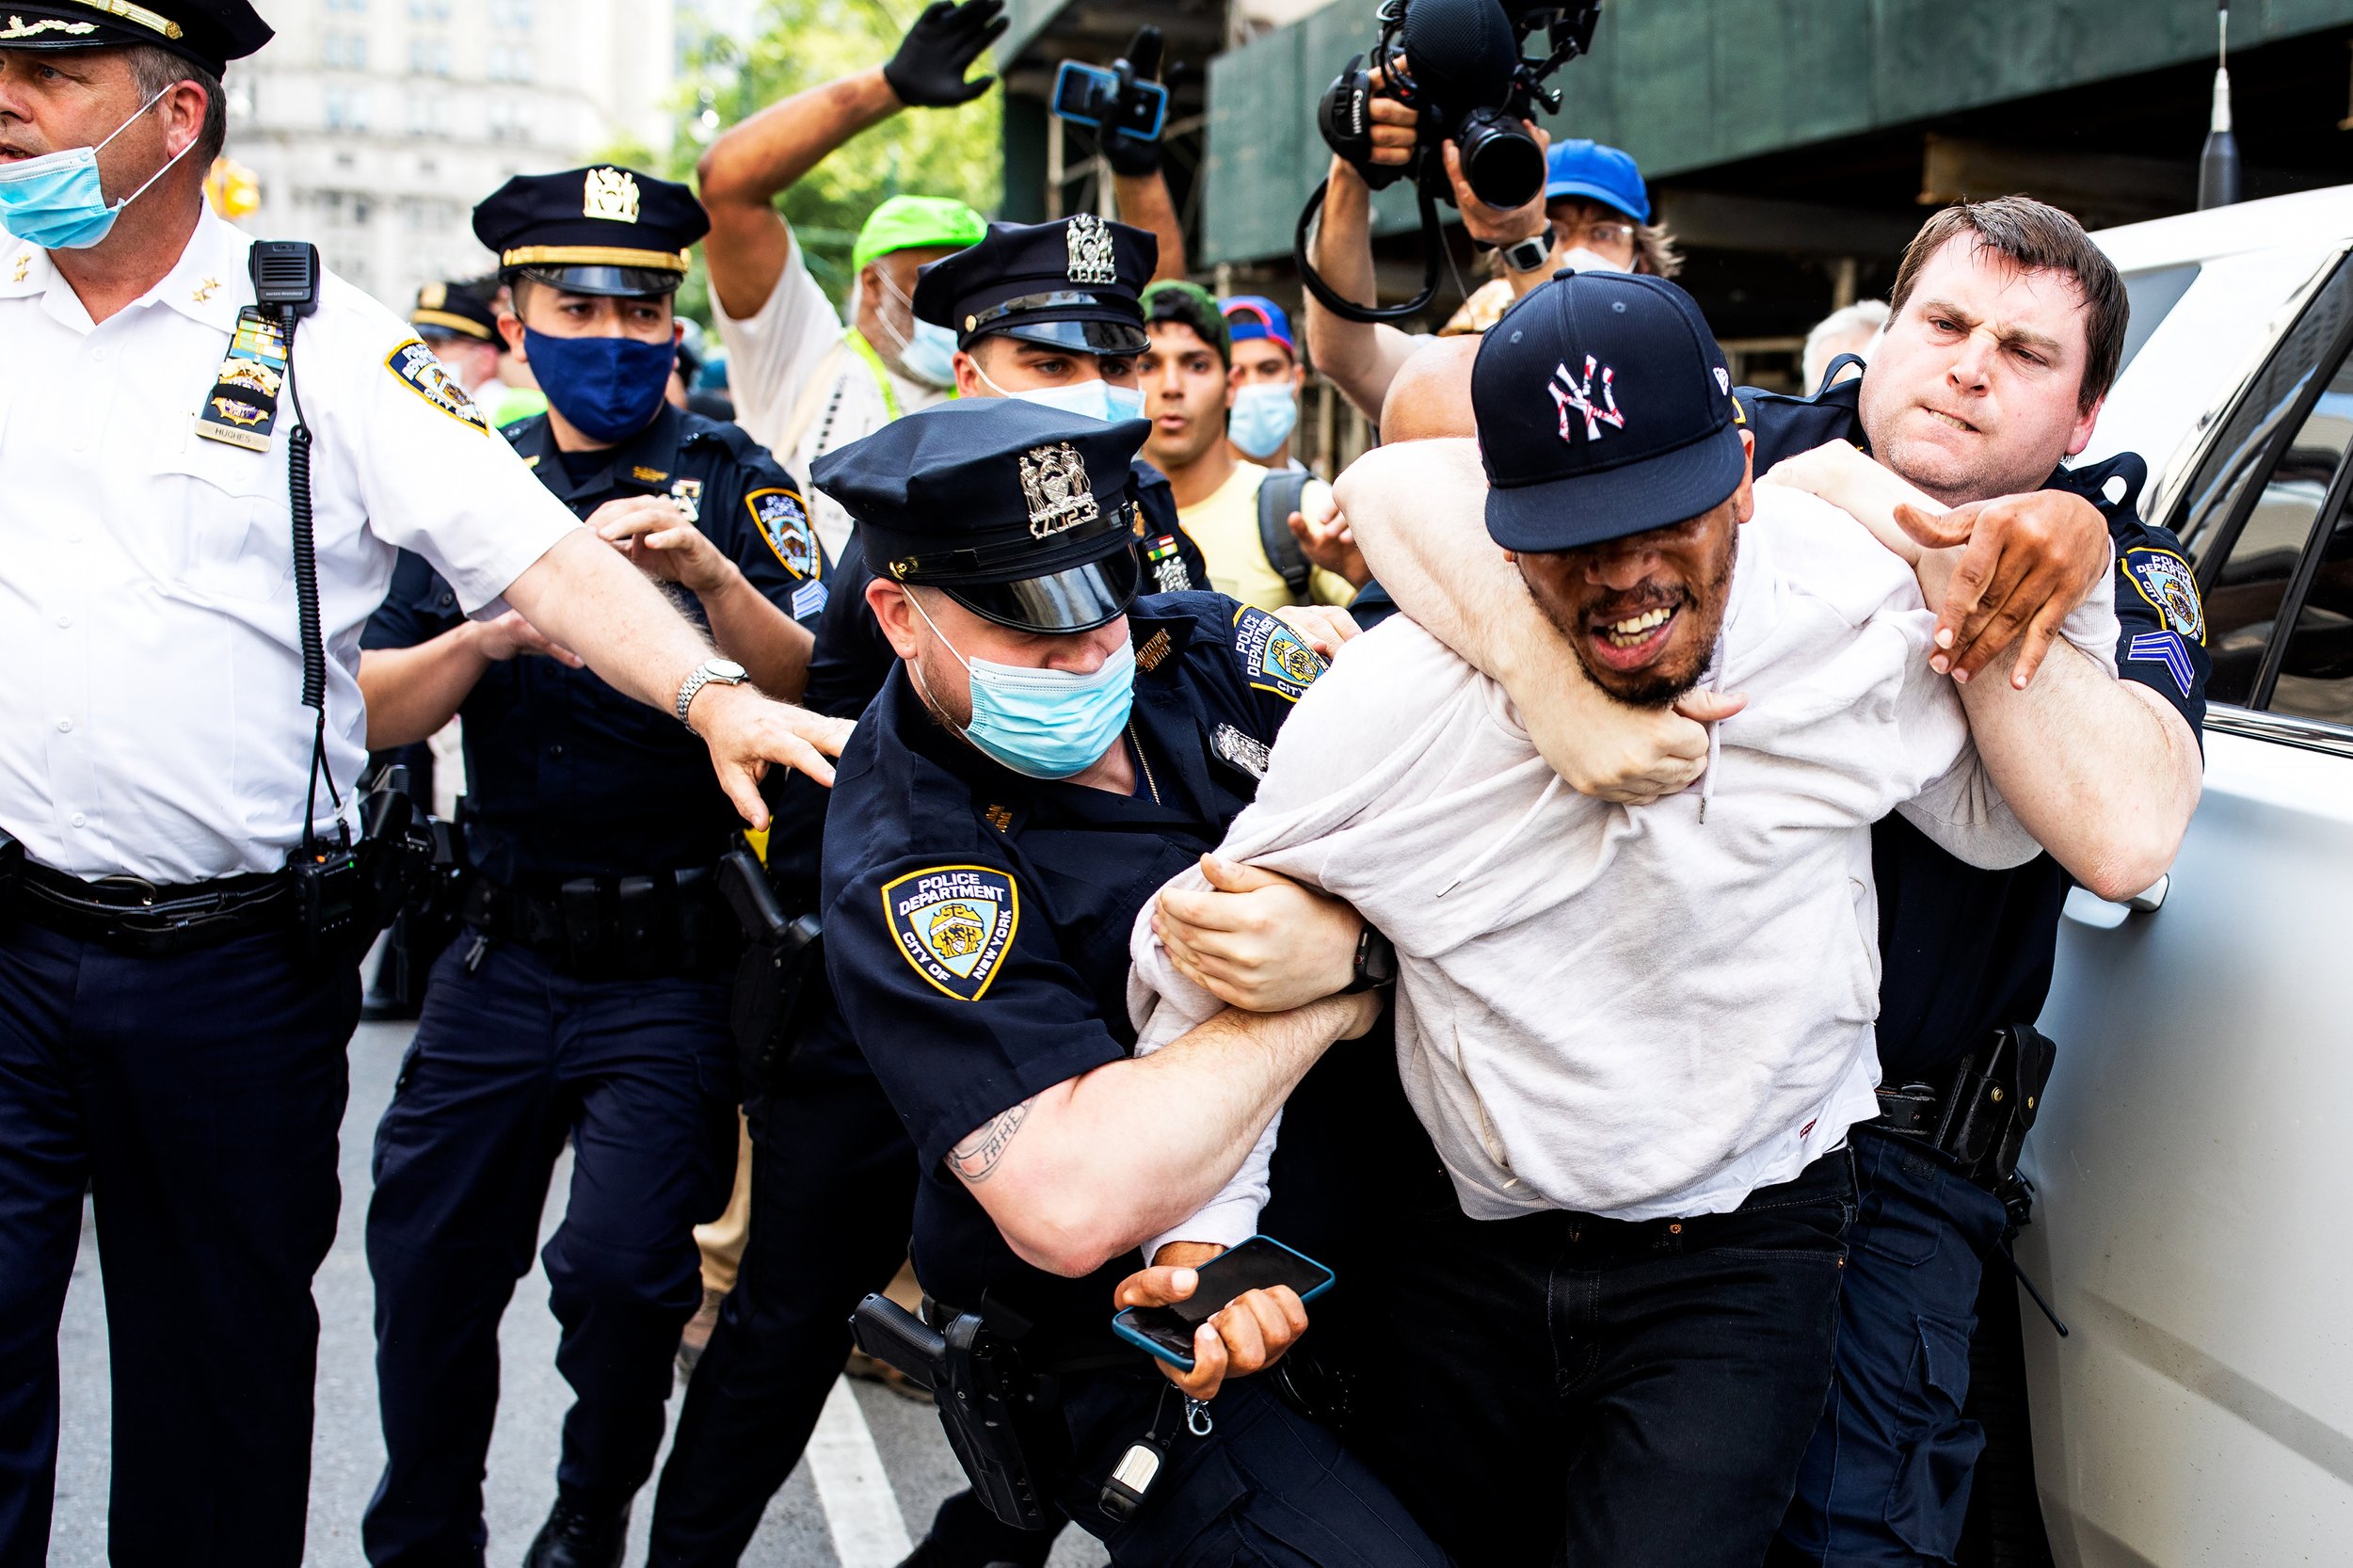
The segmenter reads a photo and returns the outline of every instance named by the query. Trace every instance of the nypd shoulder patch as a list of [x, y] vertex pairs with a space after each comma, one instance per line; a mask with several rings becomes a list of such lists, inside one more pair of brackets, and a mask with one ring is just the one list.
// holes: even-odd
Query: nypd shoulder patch
[[387, 359], [387, 368], [417, 395], [453, 420], [488, 435], [490, 424], [424, 342], [412, 340], [396, 347]]
[[1296, 701], [1329, 666], [1321, 656], [1278, 617], [1256, 608], [1244, 608], [1236, 618], [1235, 646], [1250, 685]]
[[976, 1002], [985, 995], [1015, 936], [1019, 915], [1017, 885], [1008, 873], [984, 866], [952, 865], [929, 868], [893, 880], [880, 888], [887, 922], [900, 953], [923, 980], [948, 997]]
[[787, 571], [798, 579], [814, 579], [819, 575], [818, 553], [807, 510], [800, 497], [791, 490], [774, 488], [751, 491], [744, 501], [760, 535]]
[[2158, 612], [2163, 626], [2202, 645], [2205, 640], [2205, 624], [2201, 600], [2191, 567], [2183, 557], [2169, 551], [2150, 547], [2137, 547], [2123, 552], [2119, 565], [2140, 597]]

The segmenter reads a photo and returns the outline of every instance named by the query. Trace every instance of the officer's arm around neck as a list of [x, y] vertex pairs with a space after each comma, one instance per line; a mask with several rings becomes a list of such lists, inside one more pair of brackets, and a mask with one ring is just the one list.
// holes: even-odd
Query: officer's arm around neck
[[[2202, 766], [2196, 738], [2185, 717], [2151, 687], [2115, 678], [2074, 644], [2054, 640], [2025, 690], [2017, 684], [2022, 657], [2040, 640], [2022, 638], [2011, 643], [1959, 687], [1974, 742], [1989, 776], [2023, 826], [2081, 884], [2102, 899], [2125, 900], [2148, 888], [2169, 868], [2201, 795]], [[1898, 508], [1908, 508], [1914, 528], [1966, 518], [1970, 527], [1990, 532], [2002, 526], [2004, 509], [2035, 513], [2080, 535], [2103, 562], [2110, 557], [2107, 523], [2094, 505], [2065, 490], [2046, 490], [1948, 511], [1849, 444], [1836, 441], [1777, 464], [1770, 479], [1819, 495], [1853, 516], [1881, 542], [1915, 567], [1926, 603], [1941, 607], [1964, 559], [1964, 547], [1925, 548], [1902, 524]], [[2094, 574], [2088, 596], [2115, 595], [2115, 570]], [[2089, 600], [2085, 590], [2071, 584], [2060, 616]], [[2023, 602], [2032, 597], [2026, 584], [2004, 581], [2000, 591]]]
[[[680, 687], [700, 664], [712, 657], [712, 647], [648, 580], [586, 530], [573, 530], [510, 584], [504, 598], [544, 634], [579, 654], [599, 677], [618, 690], [664, 712], [671, 712]], [[769, 815], [757, 789], [767, 765], [789, 766], [830, 785], [834, 773], [824, 758], [839, 755], [851, 726], [760, 696], [753, 689], [712, 683], [696, 696], [687, 718], [710, 746], [720, 783], [749, 825], [765, 828]]]
[[1289, 1012], [1254, 1015], [1228, 1009], [1148, 1056], [1122, 1059], [1070, 1079], [1000, 1114], [958, 1142], [945, 1161], [971, 1191], [1016, 1254], [1035, 1267], [1067, 1277], [1082, 1277], [1193, 1216], [1220, 1192], [1304, 1075], [1335, 1041], [1363, 1033], [1378, 1016], [1380, 1003], [1372, 995], [1334, 996]]
[[[1705, 767], [1708, 746], [1705, 729], [1682, 711], [1631, 708], [1609, 697], [1589, 680], [1566, 637], [1546, 618], [1486, 530], [1482, 509], [1488, 487], [1475, 443], [1468, 440], [1416, 440], [1376, 449], [1360, 459], [1336, 483], [1336, 496], [1372, 572], [1403, 612], [1467, 662], [1502, 685], [1544, 757], [1573, 789], [1605, 800], [1640, 805], [1687, 788]], [[1712, 694], [1692, 693], [1679, 708], [1718, 718], [1738, 710]]]

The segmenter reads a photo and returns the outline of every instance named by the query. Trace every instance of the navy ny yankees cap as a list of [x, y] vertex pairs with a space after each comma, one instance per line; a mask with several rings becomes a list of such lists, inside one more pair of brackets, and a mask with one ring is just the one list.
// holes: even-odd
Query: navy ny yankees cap
[[1578, 549], [1680, 522], [1709, 511], [1736, 492], [1748, 471], [1725, 359], [1694, 300], [1670, 281], [1643, 275], [1563, 272], [1527, 296], [1485, 334], [1473, 367], [1472, 397], [1480, 447], [1491, 488], [1484, 513], [1491, 536], [1506, 549], [1540, 553]]

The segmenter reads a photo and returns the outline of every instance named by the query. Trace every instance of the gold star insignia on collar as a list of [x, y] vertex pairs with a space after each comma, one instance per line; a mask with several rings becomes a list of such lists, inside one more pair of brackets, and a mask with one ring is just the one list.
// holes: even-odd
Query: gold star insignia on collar
[[27, 281], [32, 256], [30, 250], [19, 254], [15, 260], [10, 281], [20, 283]]
[[200, 281], [192, 294], [193, 302], [200, 304], [208, 303], [222, 285], [216, 279], [207, 277]]

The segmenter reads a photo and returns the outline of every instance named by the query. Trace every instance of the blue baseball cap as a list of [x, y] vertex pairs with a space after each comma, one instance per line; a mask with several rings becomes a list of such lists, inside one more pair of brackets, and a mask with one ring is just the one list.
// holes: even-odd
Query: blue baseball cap
[[1221, 312], [1228, 326], [1230, 342], [1238, 343], [1258, 339], [1272, 340], [1295, 355], [1296, 345], [1288, 315], [1280, 305], [1268, 297], [1254, 296], [1230, 296], [1222, 302]]
[[1548, 151], [1545, 199], [1574, 198], [1595, 201], [1620, 211], [1638, 223], [1650, 222], [1651, 207], [1644, 182], [1634, 158], [1624, 151], [1587, 139], [1572, 139], [1553, 142]]
[[1484, 514], [1491, 537], [1507, 549], [1537, 553], [1575, 550], [1678, 523], [1712, 510], [1737, 491], [1748, 471], [1724, 357], [1695, 302], [1673, 283], [1647, 275], [1562, 271], [1525, 297], [1484, 335], [1472, 370], [1472, 401], [1480, 449], [1491, 487]]

